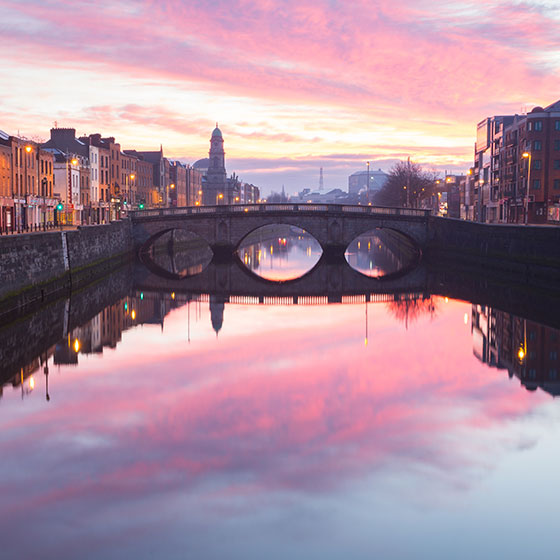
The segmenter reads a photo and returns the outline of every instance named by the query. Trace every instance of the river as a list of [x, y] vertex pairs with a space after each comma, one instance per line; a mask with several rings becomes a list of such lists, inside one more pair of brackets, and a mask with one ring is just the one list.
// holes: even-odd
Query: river
[[[310, 258], [311, 272], [322, 262], [312, 246], [273, 233], [240, 250], [239, 261], [248, 265], [247, 287], [259, 273], [263, 293], [196, 292], [165, 287], [180, 286], [181, 279], [166, 278], [159, 289], [142, 265], [122, 269], [90, 288], [3, 324], [0, 413], [2, 558], [146, 559], [150, 558], [407, 559], [537, 558], [555, 554], [557, 543], [560, 408], [557, 401], [560, 342], [559, 324], [543, 321], [547, 304], [533, 299], [536, 315], [528, 317], [492, 306], [483, 294], [478, 301], [457, 300], [439, 293], [379, 290], [379, 276], [394, 276], [395, 251], [374, 255], [379, 237], [361, 257], [357, 247], [345, 256], [376, 288], [365, 294], [293, 296], [289, 280], [303, 271], [301, 259]], [[192, 259], [179, 270], [201, 272]], [[270, 279], [281, 281], [272, 292]]]

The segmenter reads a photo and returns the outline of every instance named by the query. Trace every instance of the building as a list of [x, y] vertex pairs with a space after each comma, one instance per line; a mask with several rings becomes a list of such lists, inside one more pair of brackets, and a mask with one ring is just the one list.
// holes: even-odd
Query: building
[[149, 162], [152, 166], [152, 183], [153, 187], [150, 192], [151, 200], [147, 202], [149, 206], [165, 206], [169, 204], [167, 200], [168, 194], [169, 178], [168, 163], [166, 167], [166, 160], [163, 155], [163, 149], [161, 145], [159, 151], [127, 151], [127, 153], [133, 153], [144, 161]]
[[187, 166], [178, 161], [170, 161], [169, 164], [170, 181], [169, 192], [169, 205], [176, 207], [184, 207], [188, 205], [188, 199]]
[[203, 203], [206, 205], [214, 205], [231, 203], [228, 194], [228, 187], [225, 163], [225, 156], [223, 135], [216, 123], [216, 128], [213, 130], [210, 141], [210, 146], [208, 167], [206, 173], [206, 183], [203, 192]]
[[474, 176], [474, 214], [477, 221], [492, 223], [500, 222], [500, 153], [504, 137], [504, 129], [512, 124], [513, 116], [490, 116], [477, 124], [477, 138], [475, 146], [474, 164], [473, 168]]
[[12, 153], [10, 140], [10, 136], [4, 132], [0, 130], [0, 232], [11, 230], [14, 223], [13, 218], [13, 213], [12, 172], [11, 157]]
[[110, 175], [111, 163], [111, 152], [109, 143], [102, 139], [101, 134], [97, 133], [88, 136], [80, 137], [80, 141], [89, 146], [89, 153], [92, 185], [97, 182], [98, 194], [98, 202], [92, 195], [92, 204], [96, 211], [98, 223], [106, 223], [110, 220], [111, 188], [112, 183]]
[[48, 148], [54, 159], [53, 169], [54, 181], [53, 191], [56, 198], [62, 205], [62, 209], [56, 211], [54, 220], [56, 224], [65, 225], [78, 225], [82, 224], [83, 212], [84, 207], [82, 201], [86, 199], [83, 192], [84, 178], [88, 176], [90, 172], [89, 165], [89, 158], [76, 154], [71, 154], [55, 148]]
[[193, 166], [187, 165], [187, 206], [198, 206], [202, 204], [203, 200], [203, 172], [199, 169]]
[[388, 174], [384, 172], [380, 169], [376, 170], [368, 170], [362, 171], [357, 171], [348, 177], [348, 190], [349, 194], [357, 195], [360, 191], [365, 190], [373, 193], [380, 190], [388, 179]]
[[523, 115], [505, 115], [489, 117], [478, 123], [472, 174], [465, 182], [464, 206], [461, 210], [461, 215], [477, 221], [492, 223], [551, 223], [560, 224], [560, 100], [545, 108], [535, 107], [530, 113]]
[[[49, 151], [42, 149], [40, 144], [21, 137], [10, 136], [7, 141], [3, 139], [3, 144], [10, 147], [11, 187], [12, 206], [10, 210], [5, 209], [6, 219], [10, 220], [13, 230], [29, 230], [44, 227], [53, 220], [54, 207], [57, 203], [53, 198], [53, 158]], [[3, 152], [7, 155], [5, 147]], [[5, 206], [9, 207], [9, 203]]]

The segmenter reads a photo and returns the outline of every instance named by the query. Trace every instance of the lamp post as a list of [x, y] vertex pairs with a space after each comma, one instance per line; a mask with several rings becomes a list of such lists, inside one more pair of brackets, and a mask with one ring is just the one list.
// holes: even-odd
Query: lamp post
[[127, 198], [127, 203], [129, 207], [132, 207], [132, 198], [133, 198], [132, 194], [133, 188], [135, 192], [135, 185], [134, 183], [136, 175], [133, 172], [129, 177], [130, 179], [129, 190]]
[[30, 183], [28, 174], [29, 168], [28, 170], [29, 157], [33, 150], [32, 146], [29, 144], [25, 146], [26, 157], [25, 155], [25, 161], [24, 182], [25, 186], [23, 195], [24, 195], [25, 202], [23, 206], [22, 216], [23, 220], [23, 224], [27, 230], [29, 220], [28, 211], [28, 195], [31, 194], [30, 190]]
[[223, 200], [224, 196], [223, 193], [218, 193], [216, 199], [216, 205], [219, 205], [221, 200]]
[[531, 168], [531, 164], [532, 154], [529, 152], [525, 152], [521, 155], [524, 159], [528, 159], [528, 164], [527, 185], [526, 189], [525, 208], [525, 217], [524, 221], [525, 225], [528, 225], [528, 219], [529, 197], [530, 182]]

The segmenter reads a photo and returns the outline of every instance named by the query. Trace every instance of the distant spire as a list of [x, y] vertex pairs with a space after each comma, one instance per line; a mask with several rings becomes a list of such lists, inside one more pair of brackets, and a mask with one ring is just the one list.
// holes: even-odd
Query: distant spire
[[216, 122], [216, 128], [218, 128], [218, 122]]

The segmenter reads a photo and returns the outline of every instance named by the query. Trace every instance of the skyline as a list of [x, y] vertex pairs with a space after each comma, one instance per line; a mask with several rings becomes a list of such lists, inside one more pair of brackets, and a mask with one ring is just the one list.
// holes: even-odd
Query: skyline
[[9, 47], [0, 52], [4, 89], [0, 106], [0, 130], [46, 140], [55, 120], [60, 127], [75, 127], [78, 134], [98, 132], [115, 136], [125, 149], [158, 149], [161, 142], [168, 157], [191, 163], [207, 156], [209, 135], [217, 120], [225, 135], [228, 174], [235, 171], [242, 180], [260, 185], [266, 193], [285, 187], [289, 195], [306, 187], [318, 189], [320, 167], [324, 167], [325, 189], [347, 188], [347, 176], [367, 166], [388, 170], [394, 161], [409, 157], [426, 167], [460, 172], [471, 166], [477, 123], [489, 115], [522, 113], [537, 105], [545, 106], [559, 99], [560, 10], [555, 2], [451, 2], [441, 7], [438, 2], [405, 0], [343, 3], [334, 1], [277, 3], [268, 1], [206, 2], [122, 2], [118, 5], [101, 2], [28, 1], [20, 2], [0, 0], [3, 16], [0, 29]]

